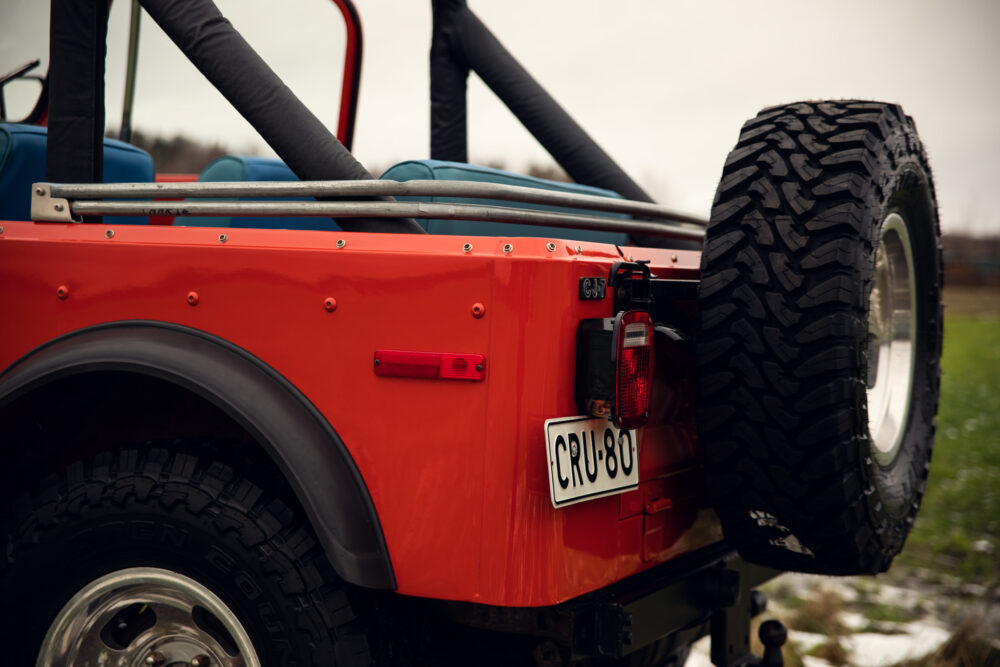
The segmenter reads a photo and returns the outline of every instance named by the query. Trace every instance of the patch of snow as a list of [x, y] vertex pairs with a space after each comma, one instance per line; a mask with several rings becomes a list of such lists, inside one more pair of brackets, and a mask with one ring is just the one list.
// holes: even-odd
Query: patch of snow
[[869, 622], [863, 614], [855, 612], [848, 612], [844, 611], [839, 615], [839, 619], [846, 628], [851, 631], [857, 631], [867, 626]]
[[883, 585], [879, 587], [876, 599], [883, 604], [892, 605], [909, 608], [918, 605], [925, 594], [921, 591], [888, 585]]
[[976, 540], [972, 545], [972, 550], [977, 553], [992, 554], [994, 551], [994, 547], [992, 543], [988, 540], [984, 539]]
[[793, 630], [788, 630], [788, 640], [786, 646], [790, 643], [794, 643], [798, 649], [800, 653], [806, 653], [828, 641], [826, 635]]
[[851, 663], [857, 667], [881, 667], [888, 664], [893, 664], [908, 658], [916, 658], [932, 652], [948, 639], [949, 632], [938, 627], [917, 623], [912, 623], [905, 626], [907, 633], [899, 635], [887, 635], [872, 633], [862, 633], [847, 636], [841, 639], [841, 643], [851, 654]]
[[710, 635], [702, 638], [692, 645], [692, 649], [684, 667], [713, 667], [710, 656]]
[[831, 667], [831, 663], [824, 659], [817, 657], [805, 655], [801, 657], [803, 667]]

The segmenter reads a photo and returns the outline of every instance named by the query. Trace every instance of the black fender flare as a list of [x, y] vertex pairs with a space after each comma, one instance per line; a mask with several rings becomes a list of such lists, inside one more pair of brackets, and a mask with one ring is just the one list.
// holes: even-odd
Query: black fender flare
[[277, 371], [243, 349], [209, 333], [170, 323], [151, 321], [124, 321], [85, 328], [56, 338], [26, 354], [0, 374], [0, 410], [15, 399], [62, 377], [94, 371], [124, 371], [148, 375], [182, 386], [209, 401], [245, 428], [271, 456], [297, 497], [337, 573], [347, 581], [364, 587], [395, 590], [396, 582], [380, 522], [365, 483], [343, 441], [319, 410], [295, 387]]

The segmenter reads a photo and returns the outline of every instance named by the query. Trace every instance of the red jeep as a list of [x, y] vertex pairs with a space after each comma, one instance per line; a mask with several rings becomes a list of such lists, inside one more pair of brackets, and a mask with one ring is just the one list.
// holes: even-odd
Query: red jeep
[[[208, 0], [140, 0], [146, 11], [273, 147], [282, 160], [227, 157], [211, 165], [197, 181], [155, 174], [148, 153], [104, 137], [103, 67], [106, 2], [52, 0], [50, 63], [42, 98], [27, 122], [0, 124], [0, 453], [0, 599], [5, 665], [569, 664], [681, 665], [691, 642], [710, 632], [716, 665], [751, 664], [749, 622], [766, 601], [753, 587], [783, 570], [839, 574], [882, 572], [901, 548], [920, 502], [931, 451], [939, 382], [941, 265], [933, 181], [913, 123], [896, 105], [861, 101], [807, 102], [769, 108], [747, 122], [727, 159], [708, 225], [653, 203], [512, 58], [460, 0], [435, 0], [431, 74], [431, 159], [402, 163], [375, 181], [348, 151], [360, 60], [360, 29], [350, 0], [335, 0], [348, 19], [349, 43], [339, 141], [297, 100]], [[483, 78], [577, 183], [556, 183], [466, 164], [465, 85], [470, 69]], [[765, 664], [781, 664], [782, 625], [764, 623]]]

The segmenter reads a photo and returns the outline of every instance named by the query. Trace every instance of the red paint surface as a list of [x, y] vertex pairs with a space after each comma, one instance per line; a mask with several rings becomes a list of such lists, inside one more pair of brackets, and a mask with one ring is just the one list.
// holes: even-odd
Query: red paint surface
[[[557, 252], [546, 250], [547, 239], [517, 239], [515, 254], [502, 253], [506, 238], [478, 238], [473, 253], [462, 252], [466, 238], [227, 228], [228, 243], [218, 244], [219, 229], [120, 225], [112, 239], [105, 238], [105, 225], [4, 222], [0, 240], [0, 316], [5, 324], [0, 369], [54, 337], [96, 324], [121, 320], [160, 320], [203, 330], [240, 346], [280, 372], [318, 407], [346, 444], [366, 482], [380, 518], [401, 594], [518, 606], [553, 604], [601, 587], [720, 537], [717, 521], [703, 506], [691, 407], [690, 359], [675, 350], [657, 348], [652, 415], [639, 437], [640, 489], [555, 510], [550, 503], [543, 421], [578, 414], [573, 394], [576, 326], [579, 319], [611, 316], [611, 300], [579, 301], [578, 278], [605, 275], [620, 256], [612, 245], [557, 242]], [[485, 354], [490, 370], [480, 383], [376, 376], [371, 367], [375, 349]], [[636, 259], [649, 259], [660, 277], [696, 278], [699, 253], [629, 248]], [[479, 319], [469, 316], [471, 304], [482, 303], [489, 315]], [[329, 294], [337, 294], [335, 315], [321, 307]], [[62, 284], [72, 296], [61, 301], [55, 292]], [[188, 304], [191, 291], [199, 295], [197, 308]], [[666, 496], [672, 501], [668, 509], [654, 501]], [[345, 249], [335, 248], [337, 238], [348, 239]]]

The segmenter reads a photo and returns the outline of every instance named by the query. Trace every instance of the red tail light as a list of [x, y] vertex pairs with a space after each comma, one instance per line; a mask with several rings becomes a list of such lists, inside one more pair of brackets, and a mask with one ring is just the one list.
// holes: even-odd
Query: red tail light
[[653, 359], [653, 324], [649, 314], [641, 311], [627, 311], [618, 314], [613, 328], [615, 383], [612, 417], [618, 428], [629, 429], [643, 426], [648, 418], [652, 385]]

